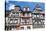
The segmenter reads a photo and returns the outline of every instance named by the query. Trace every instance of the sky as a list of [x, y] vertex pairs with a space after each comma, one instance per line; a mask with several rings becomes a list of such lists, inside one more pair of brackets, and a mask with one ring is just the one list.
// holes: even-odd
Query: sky
[[30, 1], [37, 2], [45, 2], [46, 0], [6, 0], [7, 2], [10, 1], [27, 1], [32, 2]]
[[[16, 5], [22, 6], [20, 7], [29, 6], [31, 11], [33, 11], [34, 7], [35, 9], [36, 4], [39, 4], [40, 7], [43, 11], [45, 7], [44, 8], [45, 4], [44, 3], [36, 2], [28, 2], [22, 1], [12, 0], [8, 1], [10, 0], [6, 0], [6, 10], [9, 10], [14, 9], [15, 4]], [[27, 1], [28, 1], [29, 0], [27, 0]], [[37, 1], [38, 1], [39, 0], [37, 0]]]

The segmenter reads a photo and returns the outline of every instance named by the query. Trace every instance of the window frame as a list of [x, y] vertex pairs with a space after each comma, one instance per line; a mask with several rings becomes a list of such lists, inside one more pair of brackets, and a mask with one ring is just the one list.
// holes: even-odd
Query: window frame
[[31, 29], [31, 27], [29, 26], [27, 26], [27, 29]]

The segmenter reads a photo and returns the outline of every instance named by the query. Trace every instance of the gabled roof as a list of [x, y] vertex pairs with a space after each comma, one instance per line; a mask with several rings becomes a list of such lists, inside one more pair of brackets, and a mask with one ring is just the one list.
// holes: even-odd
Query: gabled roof
[[35, 8], [33, 9], [36, 10], [37, 9], [42, 10], [39, 4], [36, 4]]
[[31, 8], [29, 6], [25, 6], [22, 8]]

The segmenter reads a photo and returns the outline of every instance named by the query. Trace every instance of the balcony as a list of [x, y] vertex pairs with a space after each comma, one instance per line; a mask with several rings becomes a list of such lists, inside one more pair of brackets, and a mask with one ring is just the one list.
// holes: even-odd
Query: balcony
[[45, 25], [40, 25], [37, 24], [33, 25], [33, 28], [45, 28]]
[[27, 22], [21, 22], [20, 25], [31, 25], [31, 23]]
[[19, 24], [17, 20], [15, 21], [11, 21], [7, 24], [12, 25], [18, 25]]
[[17, 14], [15, 14], [13, 15], [10, 16], [14, 18], [16, 17], [19, 17], [19, 15]]
[[9, 23], [9, 26], [18, 26], [20, 24], [13, 23]]
[[31, 16], [21, 16], [21, 18], [31, 18]]
[[40, 17], [40, 19], [45, 19], [45, 17]]
[[36, 19], [45, 20], [45, 17], [32, 17], [32, 19]]
[[21, 13], [21, 15], [20, 16], [24, 18], [31, 18], [32, 17], [31, 13]]

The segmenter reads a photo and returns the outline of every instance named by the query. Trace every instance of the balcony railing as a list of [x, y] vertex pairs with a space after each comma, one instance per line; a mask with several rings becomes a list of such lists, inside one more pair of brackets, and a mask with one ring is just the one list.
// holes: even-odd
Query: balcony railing
[[31, 16], [20, 16], [26, 18], [31, 18]]
[[27, 22], [22, 22], [19, 24], [24, 25], [31, 25], [31, 23]]
[[42, 20], [46, 18], [44, 17], [32, 17], [32, 19], [41, 19]]
[[10, 23], [9, 26], [15, 26], [20, 24], [16, 23], [18, 24], [15, 23]]

